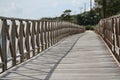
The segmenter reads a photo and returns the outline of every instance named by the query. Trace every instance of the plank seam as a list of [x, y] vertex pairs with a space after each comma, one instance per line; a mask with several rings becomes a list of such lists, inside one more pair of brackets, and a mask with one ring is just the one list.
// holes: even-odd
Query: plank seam
[[110, 53], [117, 64], [120, 69], [120, 64], [113, 54], [113, 53], [108, 46], [101, 36], [96, 33], [98, 36], [102, 41], [103, 42]]

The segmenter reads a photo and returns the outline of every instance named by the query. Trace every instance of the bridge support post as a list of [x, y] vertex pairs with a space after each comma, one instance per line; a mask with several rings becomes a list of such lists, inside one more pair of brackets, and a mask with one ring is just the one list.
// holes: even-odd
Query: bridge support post
[[6, 69], [7, 71], [7, 37], [6, 30], [8, 25], [7, 24], [6, 19], [3, 19], [2, 22], [2, 31], [1, 29], [2, 33], [1, 31], [2, 39], [2, 48], [1, 53], [2, 51], [1, 55], [2, 63], [3, 63], [2, 68], [3, 73]]

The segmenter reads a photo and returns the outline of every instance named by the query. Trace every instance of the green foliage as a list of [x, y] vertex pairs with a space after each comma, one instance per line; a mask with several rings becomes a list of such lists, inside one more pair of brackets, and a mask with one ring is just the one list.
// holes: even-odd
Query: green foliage
[[[103, 16], [103, 12], [104, 8], [105, 8], [105, 11], [106, 17], [111, 17], [109, 16], [115, 15], [120, 12], [120, 0], [95, 0], [96, 5], [95, 8], [96, 11], [99, 7], [100, 12], [99, 12], [101, 16]], [[104, 3], [104, 4], [103, 5], [103, 3]], [[105, 4], [105, 7], [104, 6]]]
[[96, 13], [94, 10], [86, 12], [81, 14], [73, 15], [69, 14], [71, 13], [71, 10], [65, 10], [63, 13], [63, 15], [62, 13], [60, 17], [52, 17], [54, 18], [47, 17], [49, 18], [45, 17], [47, 18], [43, 18], [40, 20], [62, 20], [71, 22], [81, 25], [94, 25], [98, 23], [100, 19], [99, 15], [97, 14]]
[[94, 12], [96, 11], [90, 11], [80, 14], [77, 15], [77, 23], [80, 25], [94, 25], [98, 23], [100, 19], [100, 16], [99, 15]]
[[95, 26], [88, 25], [84, 27], [86, 28], [84, 29], [89, 30], [94, 30]]
[[[101, 18], [104, 18], [103, 14], [104, 10], [106, 15], [104, 16], [108, 17], [113, 15], [120, 14], [120, 0], [95, 0], [95, 7], [90, 11], [89, 11], [75, 15], [71, 15], [71, 12], [73, 12], [69, 9], [64, 10], [60, 17], [46, 18], [42, 18], [42, 20], [62, 20], [71, 22], [76, 23], [80, 25], [94, 25], [98, 23]], [[86, 29], [93, 29], [89, 26], [87, 26]], [[103, 3], [104, 1], [104, 5]]]
[[73, 11], [69, 10], [65, 10], [61, 16], [60, 17], [61, 20], [68, 21], [72, 21], [72, 17], [70, 13]]
[[54, 18], [50, 17], [44, 17], [40, 19], [43, 20], [59, 20], [59, 17], [52, 17]]

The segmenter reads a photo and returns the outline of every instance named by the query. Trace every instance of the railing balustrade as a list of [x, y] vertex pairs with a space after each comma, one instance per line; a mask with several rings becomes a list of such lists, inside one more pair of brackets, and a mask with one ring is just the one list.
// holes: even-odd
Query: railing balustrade
[[0, 17], [0, 51], [1, 69], [2, 71], [0, 72], [3, 72], [12, 67], [27, 60], [53, 45], [65, 37], [71, 35], [79, 33], [84, 32], [84, 28], [80, 26], [69, 22], [59, 21], [48, 21], [36, 20], [24, 19], [14, 18]]
[[120, 16], [112, 16], [112, 17], [100, 20], [100, 21], [96, 28], [96, 32], [102, 36], [102, 37], [105, 41], [111, 50], [118, 61], [120, 62]]

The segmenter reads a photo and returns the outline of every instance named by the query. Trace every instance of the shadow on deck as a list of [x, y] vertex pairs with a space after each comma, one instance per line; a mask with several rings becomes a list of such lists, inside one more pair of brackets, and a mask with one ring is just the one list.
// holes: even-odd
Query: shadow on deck
[[24, 62], [16, 66], [5, 72], [0, 75], [0, 79], [7, 80], [50, 80], [48, 79], [53, 80], [119, 80], [120, 78], [120, 69], [105, 45], [99, 37], [98, 35], [91, 31], [87, 31], [87, 32], [80, 34], [75, 35], [68, 37], [51, 47], [31, 59]]

